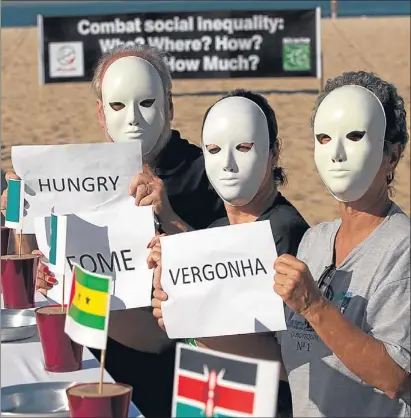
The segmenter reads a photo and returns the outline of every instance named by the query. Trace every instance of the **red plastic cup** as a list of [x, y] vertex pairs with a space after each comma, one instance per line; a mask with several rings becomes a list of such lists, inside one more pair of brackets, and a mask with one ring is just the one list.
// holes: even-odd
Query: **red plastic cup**
[[48, 306], [40, 307], [35, 310], [38, 329], [44, 357], [44, 366], [47, 371], [56, 373], [60, 373], [76, 371], [82, 368], [83, 347], [71, 340], [69, 336], [64, 332], [67, 307], [65, 304], [63, 312], [60, 305], [50, 305]]
[[35, 288], [38, 264], [40, 259], [40, 255], [29, 254], [27, 255], [1, 255], [1, 281], [4, 307], [7, 309], [23, 309], [34, 308]]
[[10, 234], [10, 229], [2, 226], [1, 229], [1, 256], [9, 254], [8, 253], [9, 242]]
[[71, 418], [127, 418], [132, 394], [132, 387], [128, 385], [120, 383], [103, 383], [102, 391], [99, 395], [99, 383], [94, 382], [92, 383], [82, 383], [74, 385], [66, 390]]

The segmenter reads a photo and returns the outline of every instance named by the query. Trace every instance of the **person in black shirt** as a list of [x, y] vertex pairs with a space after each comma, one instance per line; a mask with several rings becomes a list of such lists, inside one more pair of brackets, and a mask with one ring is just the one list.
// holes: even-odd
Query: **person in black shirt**
[[[162, 52], [149, 46], [139, 45], [131, 47], [118, 46], [101, 57], [96, 68], [92, 84], [96, 96], [98, 120], [108, 141], [140, 140], [142, 144], [144, 171], [136, 176], [130, 188], [130, 194], [136, 197], [136, 205], [153, 205], [158, 223], [158, 229], [169, 234], [203, 228], [226, 214], [224, 204], [209, 183], [205, 170], [202, 149], [182, 138], [179, 132], [170, 128], [173, 117], [172, 86], [171, 77]], [[105, 368], [116, 381], [130, 384], [133, 388], [133, 401], [145, 417], [169, 417], [171, 413], [175, 342], [170, 340], [158, 327], [152, 315], [152, 307], [111, 312]], [[41, 263], [37, 277], [37, 287], [45, 291], [52, 286], [53, 276]], [[36, 249], [35, 239], [31, 239], [25, 251], [29, 252]], [[7, 202], [7, 192], [3, 192], [1, 205], [4, 212]], [[100, 351], [92, 349], [93, 354], [100, 360]], [[6, 178], [16, 178], [16, 174], [9, 172]]]
[[[97, 99], [98, 118], [108, 140], [117, 142], [127, 140], [141, 140], [144, 166], [144, 172], [137, 174], [130, 187], [130, 194], [136, 198], [136, 205], [152, 205], [156, 216], [158, 230], [169, 234], [204, 228], [217, 219], [226, 215], [223, 203], [210, 184], [206, 174], [202, 149], [182, 138], [179, 132], [170, 128], [174, 112], [171, 90], [172, 86], [170, 74], [164, 59], [164, 54], [155, 48], [143, 45], [131, 46], [118, 46], [102, 56], [97, 65], [92, 83]], [[106, 359], [106, 369], [116, 381], [130, 384], [133, 388], [133, 401], [146, 418], [169, 417], [171, 412], [175, 351], [175, 343], [158, 329], [150, 307], [111, 312]], [[99, 359], [99, 350], [92, 350], [94, 355]]]
[[[202, 132], [202, 144], [205, 155], [205, 165], [208, 178], [216, 191], [225, 203], [227, 217], [215, 221], [208, 227], [216, 227], [265, 220], [269, 220], [278, 254], [296, 254], [299, 244], [309, 225], [293, 205], [276, 188], [286, 182], [283, 170], [278, 166], [279, 146], [277, 122], [274, 111], [262, 96], [243, 90], [235, 90], [214, 104], [205, 114]], [[252, 357], [281, 361], [280, 349], [272, 333], [238, 335], [208, 338], [186, 341], [190, 344], [203, 346], [220, 351]], [[167, 295], [162, 291], [160, 282], [161, 272], [161, 250], [159, 238], [154, 238], [151, 244], [152, 250], [148, 260], [149, 267], [155, 268], [154, 286], [153, 313], [160, 327], [164, 327], [161, 310], [161, 302], [167, 299]], [[281, 376], [278, 404], [279, 416], [290, 416], [292, 412], [290, 389], [283, 369]]]

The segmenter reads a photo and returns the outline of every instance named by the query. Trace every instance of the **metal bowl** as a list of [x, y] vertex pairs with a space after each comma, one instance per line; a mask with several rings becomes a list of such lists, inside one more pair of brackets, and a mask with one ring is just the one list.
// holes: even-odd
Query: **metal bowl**
[[1, 309], [1, 342], [16, 341], [29, 338], [35, 335], [37, 331], [36, 320], [34, 311], [29, 309]]
[[66, 393], [67, 388], [75, 384], [72, 382], [38, 382], [40, 383], [24, 384], [1, 388], [1, 417], [26, 418], [47, 418], [51, 417], [62, 418], [69, 418], [69, 410], [68, 401]]

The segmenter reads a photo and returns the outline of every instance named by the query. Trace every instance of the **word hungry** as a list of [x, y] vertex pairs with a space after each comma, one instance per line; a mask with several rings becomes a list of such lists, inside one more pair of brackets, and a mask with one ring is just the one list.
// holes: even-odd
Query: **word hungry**
[[256, 260], [249, 260], [229, 261], [225, 263], [221, 262], [214, 265], [208, 264], [201, 267], [193, 266], [189, 267], [179, 268], [173, 272], [170, 268], [169, 271], [173, 284], [177, 285], [178, 283], [187, 284], [206, 281], [212, 281], [216, 279], [222, 279], [238, 277], [245, 277], [250, 275], [255, 276], [260, 272], [266, 274], [268, 273], [259, 258], [254, 259]]
[[114, 179], [110, 176], [106, 177], [99, 176], [95, 178], [91, 177], [80, 178], [42, 179], [38, 179], [38, 183], [40, 192], [46, 191], [51, 192], [55, 191], [60, 192], [66, 191], [71, 192], [77, 191], [78, 192], [84, 191], [88, 192], [103, 191], [116, 190], [117, 183], [119, 179], [118, 175]]

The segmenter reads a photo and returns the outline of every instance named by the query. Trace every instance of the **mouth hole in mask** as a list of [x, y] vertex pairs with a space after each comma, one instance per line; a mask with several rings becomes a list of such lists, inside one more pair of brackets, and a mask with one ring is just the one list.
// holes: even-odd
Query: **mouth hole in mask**
[[221, 148], [218, 146], [214, 144], [210, 144], [206, 146], [207, 151], [211, 154], [216, 154], [221, 151]]
[[145, 108], [150, 108], [154, 103], [156, 99], [154, 98], [152, 99], [146, 99], [140, 102], [140, 106], [144, 107]]
[[246, 153], [250, 151], [253, 148], [254, 144], [255, 143], [241, 143], [236, 146], [236, 150], [237, 150], [241, 152]]
[[118, 111], [121, 110], [126, 106], [123, 103], [119, 102], [112, 102], [108, 104], [110, 105], [110, 106], [114, 111]]
[[321, 144], [325, 144], [331, 141], [331, 137], [328, 135], [324, 133], [320, 133], [322, 134], [316, 134], [316, 137], [317, 141]]
[[364, 136], [366, 132], [364, 131], [351, 131], [353, 132], [349, 132], [346, 136], [346, 138], [354, 142], [357, 142], [361, 140]]

